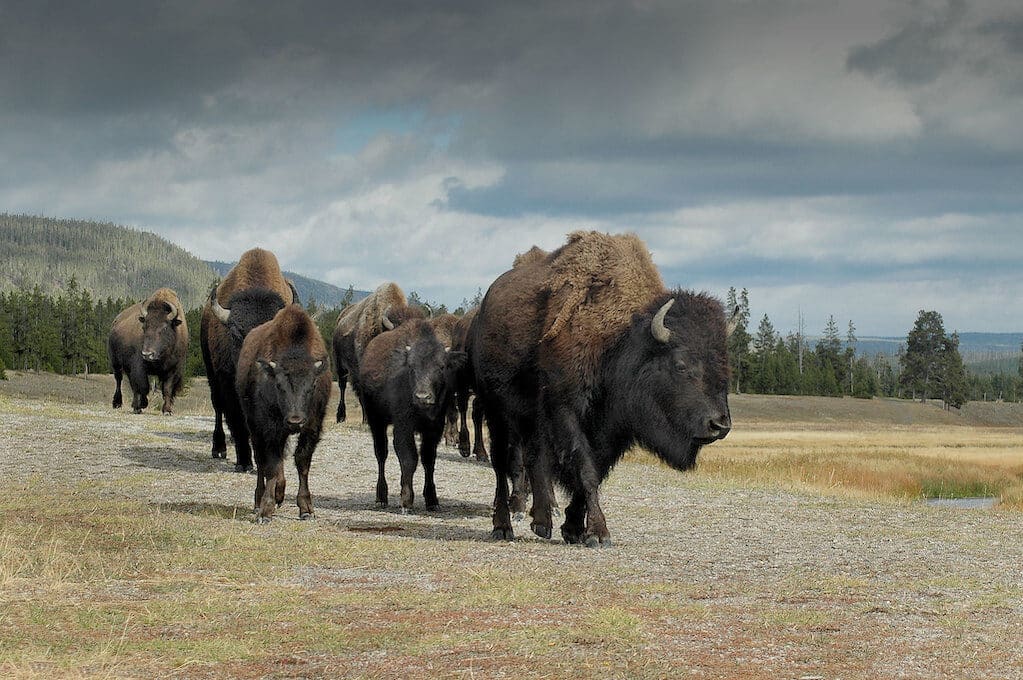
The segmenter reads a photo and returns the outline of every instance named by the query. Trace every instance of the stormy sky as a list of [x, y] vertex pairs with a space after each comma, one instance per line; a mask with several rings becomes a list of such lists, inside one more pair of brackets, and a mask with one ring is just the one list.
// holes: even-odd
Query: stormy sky
[[643, 237], [668, 284], [725, 294], [729, 286], [749, 288], [754, 327], [765, 312], [780, 331], [794, 330], [801, 309], [808, 333], [819, 333], [833, 314], [843, 332], [850, 318], [861, 335], [905, 335], [920, 309], [938, 310], [950, 331], [1020, 331], [1023, 326], [1023, 12], [1018, 0], [885, 2], [876, 0], [453, 2], [228, 2], [61, 2], [0, 0], [0, 211], [111, 221], [156, 232], [204, 259], [233, 260], [254, 244], [274, 250], [286, 268], [340, 285], [369, 289], [388, 279], [452, 306], [486, 286], [529, 246], [556, 247], [571, 230], [632, 231]]

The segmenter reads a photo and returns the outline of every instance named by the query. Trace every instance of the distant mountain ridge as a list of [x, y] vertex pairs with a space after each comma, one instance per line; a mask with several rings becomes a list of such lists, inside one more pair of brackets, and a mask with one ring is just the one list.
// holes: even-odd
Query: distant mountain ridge
[[[57, 296], [65, 292], [73, 276], [81, 289], [88, 290], [94, 299], [117, 298], [141, 300], [157, 288], [165, 286], [175, 290], [186, 308], [200, 307], [204, 303], [214, 282], [228, 271], [232, 265], [218, 262], [205, 262], [179, 246], [153, 233], [112, 223], [0, 213], [0, 291], [38, 288], [46, 295]], [[347, 291], [336, 286], [291, 272], [284, 272], [293, 281], [304, 304], [313, 298], [319, 306], [331, 307], [340, 303]], [[363, 291], [352, 291], [355, 302], [369, 293]]]

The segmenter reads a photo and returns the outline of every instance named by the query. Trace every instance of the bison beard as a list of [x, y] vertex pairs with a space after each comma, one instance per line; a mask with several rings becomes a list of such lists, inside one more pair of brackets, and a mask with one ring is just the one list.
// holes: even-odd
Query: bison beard
[[470, 352], [477, 386], [491, 432], [491, 453], [496, 479], [493, 538], [512, 539], [508, 487], [514, 461], [512, 444], [522, 443], [523, 460], [534, 494], [531, 529], [545, 539], [552, 535], [550, 478], [556, 478], [572, 496], [560, 531], [565, 542], [609, 546], [611, 542], [597, 488], [631, 445], [641, 444], [677, 470], [691, 469], [702, 446], [725, 436], [731, 426], [727, 400], [728, 371], [725, 318], [721, 302], [707, 295], [665, 290], [638, 238], [574, 233], [565, 247], [544, 258], [534, 257], [498, 278], [488, 291], [470, 335]]

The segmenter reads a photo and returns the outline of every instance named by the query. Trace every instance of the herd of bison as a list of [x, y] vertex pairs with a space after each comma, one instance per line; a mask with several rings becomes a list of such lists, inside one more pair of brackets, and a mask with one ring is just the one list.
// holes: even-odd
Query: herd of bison
[[[299, 477], [297, 500], [301, 519], [314, 515], [308, 480], [311, 459], [321, 434], [331, 389], [331, 361], [341, 390], [337, 421], [346, 419], [344, 392], [348, 382], [359, 399], [378, 463], [376, 502], [387, 505], [388, 489], [384, 474], [389, 426], [401, 471], [400, 498], [402, 513], [414, 507], [413, 476], [421, 460], [424, 472], [423, 496], [427, 510], [438, 506], [434, 472], [438, 444], [458, 413], [457, 439], [462, 456], [470, 455], [466, 416], [470, 392], [474, 394], [475, 454], [488, 457], [480, 435], [484, 418], [490, 433], [490, 458], [496, 477], [492, 538], [513, 540], [511, 513], [523, 510], [525, 495], [532, 493], [531, 530], [550, 540], [555, 482], [570, 495], [560, 532], [565, 542], [599, 546], [612, 544], [597, 492], [602, 481], [630, 447], [641, 444], [677, 470], [691, 469], [702, 446], [725, 437], [729, 431], [727, 338], [732, 328], [720, 301], [706, 294], [666, 288], [643, 242], [635, 235], [575, 232], [553, 253], [535, 247], [517, 256], [511, 268], [492, 283], [479, 306], [460, 318], [448, 314], [429, 318], [391, 282], [342, 311], [333, 334], [331, 353], [271, 251], [252, 248], [211, 292], [201, 316], [200, 340], [215, 417], [211, 455], [226, 459], [225, 419], [233, 437], [237, 471], [256, 471], [254, 506], [257, 522], [267, 522], [284, 500], [287, 441], [295, 435], [294, 458]], [[163, 411], [170, 414], [181, 383], [189, 336], [176, 292], [163, 287], [121, 313], [113, 323], [108, 346], [115, 379], [114, 408], [122, 406], [121, 381], [127, 373], [135, 413], [148, 406], [149, 376], [156, 376], [163, 392]]]

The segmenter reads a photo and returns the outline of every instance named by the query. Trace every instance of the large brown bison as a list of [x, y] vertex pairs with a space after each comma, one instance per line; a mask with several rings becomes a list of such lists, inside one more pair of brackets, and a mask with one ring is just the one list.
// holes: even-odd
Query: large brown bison
[[212, 438], [212, 457], [226, 459], [226, 439], [223, 424], [225, 418], [234, 440], [236, 455], [235, 471], [252, 471], [252, 458], [248, 432], [235, 389], [236, 368], [241, 347], [246, 335], [255, 327], [270, 320], [283, 306], [299, 301], [293, 285], [284, 277], [274, 254], [266, 250], [255, 248], [245, 252], [227, 275], [212, 291], [201, 316], [200, 341], [215, 417], [215, 425]]
[[272, 320], [253, 329], [244, 340], [238, 360], [236, 386], [255, 456], [257, 475], [254, 503], [258, 523], [270, 521], [275, 508], [283, 502], [285, 490], [284, 462], [286, 441], [290, 435], [297, 435], [294, 457], [299, 476], [297, 503], [301, 520], [314, 516], [308, 477], [313, 452], [319, 440], [331, 387], [327, 350], [317, 326], [300, 305], [291, 304], [278, 311]]
[[148, 406], [149, 375], [157, 376], [163, 396], [162, 413], [172, 414], [174, 399], [182, 387], [184, 368], [188, 353], [188, 331], [183, 308], [177, 295], [171, 288], [160, 288], [142, 302], [129, 306], [115, 318], [108, 339], [107, 347], [116, 385], [111, 406], [116, 409], [122, 406], [122, 376], [126, 371], [133, 394], [132, 407], [134, 412], [139, 413]]
[[527, 258], [497, 279], [486, 293], [468, 343], [479, 396], [482, 400], [491, 436], [491, 455], [496, 477], [493, 538], [513, 539], [507, 483], [513, 461], [509, 443], [520, 442], [534, 497], [531, 529], [538, 535], [550, 539], [552, 528], [549, 477], [553, 474], [572, 496], [560, 531], [565, 542], [609, 546], [611, 542], [597, 488], [626, 450], [638, 443], [678, 470], [692, 469], [702, 446], [724, 437], [729, 431], [727, 337], [729, 331], [721, 302], [709, 295], [665, 288], [644, 244], [636, 236], [578, 232], [570, 234], [567, 244], [546, 256]]
[[359, 396], [359, 366], [362, 355], [371, 340], [379, 334], [402, 324], [405, 320], [424, 317], [422, 310], [415, 306], [409, 306], [405, 294], [397, 284], [390, 282], [381, 285], [373, 292], [358, 302], [344, 309], [338, 317], [332, 337], [332, 347], [340, 394], [340, 399], [336, 415], [337, 422], [343, 422], [346, 417], [345, 391], [346, 383], [350, 381], [354, 392]]
[[[466, 359], [464, 352], [453, 351], [439, 340], [431, 323], [427, 320], [415, 319], [377, 336], [369, 343], [362, 358], [359, 381], [366, 418], [371, 430], [378, 467], [376, 502], [382, 505], [388, 504], [388, 488], [384, 474], [387, 455], [387, 427], [392, 424], [394, 446], [401, 470], [401, 506], [403, 514], [411, 511], [413, 504], [413, 475], [421, 458], [425, 475], [423, 494], [427, 510], [438, 506], [434, 475], [437, 447], [442, 435], [445, 415], [452, 398], [452, 385], [454, 376]], [[420, 451], [416, 446], [416, 434], [421, 435]]]

